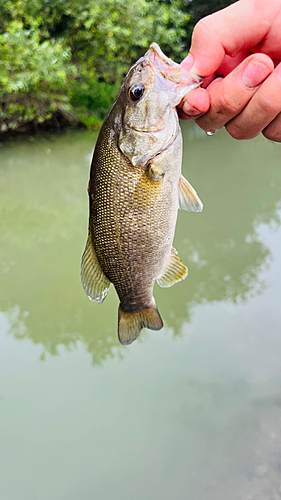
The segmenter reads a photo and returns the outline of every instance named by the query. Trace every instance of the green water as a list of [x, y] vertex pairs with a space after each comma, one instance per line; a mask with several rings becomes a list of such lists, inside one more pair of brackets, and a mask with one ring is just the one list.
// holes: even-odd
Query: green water
[[125, 348], [118, 343], [116, 330], [118, 301], [113, 287], [103, 305], [95, 305], [88, 300], [80, 283], [80, 260], [86, 240], [88, 219], [87, 187], [90, 161], [97, 134], [85, 132], [70, 132], [54, 137], [31, 137], [2, 144], [0, 153], [0, 500], [278, 500], [281, 496], [281, 148], [261, 137], [248, 142], [236, 142], [222, 131], [209, 138], [193, 124], [184, 124], [184, 174], [196, 189], [204, 203], [203, 214], [180, 212], [174, 245], [190, 270], [187, 280], [169, 289], [161, 289], [155, 284], [155, 295], [165, 326], [160, 332], [144, 331], [134, 344]]

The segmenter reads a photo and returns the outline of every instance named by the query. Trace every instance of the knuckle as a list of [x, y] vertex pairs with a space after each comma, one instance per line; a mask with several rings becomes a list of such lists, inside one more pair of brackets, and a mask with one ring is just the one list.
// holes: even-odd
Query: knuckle
[[239, 127], [232, 125], [228, 125], [228, 123], [225, 127], [230, 136], [237, 140], [241, 140], [244, 138], [243, 134], [243, 130]]
[[232, 123], [231, 122], [225, 126], [226, 129], [230, 136], [237, 140], [248, 140], [253, 138], [259, 135], [259, 132], [254, 132], [256, 133], [251, 132], [248, 128], [246, 129], [238, 124]]
[[234, 114], [237, 108], [237, 106], [232, 95], [222, 89], [222, 92], [219, 94], [217, 104], [217, 112], [232, 115]]
[[274, 113], [276, 109], [276, 103], [272, 100], [269, 99], [264, 93], [260, 93], [259, 98], [257, 103], [260, 113], [261, 111], [263, 115], [272, 115], [272, 113]]
[[265, 138], [272, 141], [277, 142], [281, 142], [281, 124], [279, 124], [279, 127], [275, 126], [275, 124], [271, 125], [270, 125], [263, 130], [262, 132]]
[[195, 26], [193, 32], [193, 37], [200, 39], [202, 36], [210, 34], [210, 29], [208, 20], [210, 16], [206, 16], [206, 17], [198, 21], [198, 22]]

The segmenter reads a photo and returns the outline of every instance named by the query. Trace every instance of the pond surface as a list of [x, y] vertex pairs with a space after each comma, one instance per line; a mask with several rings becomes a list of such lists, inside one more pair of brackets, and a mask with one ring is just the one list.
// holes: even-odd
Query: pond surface
[[144, 331], [134, 344], [124, 348], [117, 340], [117, 295], [112, 287], [103, 305], [92, 304], [87, 298], [80, 283], [80, 261], [87, 235], [88, 213], [87, 187], [90, 161], [97, 134], [86, 132], [68, 132], [57, 136], [21, 138], [2, 144], [0, 152], [0, 499], [8, 500], [281, 500], [281, 299], [281, 145], [273, 144], [261, 137], [248, 142], [236, 142], [222, 131], [209, 138], [192, 123], [183, 124], [184, 140], [183, 173], [196, 189], [204, 204], [203, 214], [179, 212], [175, 244], [181, 258], [189, 268], [189, 278], [168, 290], [155, 286], [155, 297], [165, 325], [160, 332]]

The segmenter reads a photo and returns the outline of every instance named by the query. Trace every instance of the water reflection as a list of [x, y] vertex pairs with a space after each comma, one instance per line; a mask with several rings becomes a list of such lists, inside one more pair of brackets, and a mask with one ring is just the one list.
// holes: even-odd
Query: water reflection
[[[209, 138], [200, 130], [194, 138], [194, 127], [187, 136], [191, 134], [192, 141], [185, 140], [183, 170], [185, 175], [196, 186], [204, 203], [204, 210], [201, 215], [179, 212], [178, 229], [175, 244], [184, 262], [188, 263], [189, 271], [188, 281], [178, 286], [182, 289], [168, 289], [169, 299], [173, 315], [173, 321], [179, 325], [190, 316], [194, 304], [216, 301], [229, 300], [235, 303], [243, 301], [264, 289], [264, 284], [259, 277], [261, 272], [271, 261], [270, 251], [261, 239], [258, 229], [261, 222], [275, 228], [280, 225], [281, 189], [280, 149], [260, 138], [250, 143], [238, 143], [230, 138], [224, 133]], [[183, 302], [187, 304], [186, 308], [182, 307]]]
[[[112, 288], [103, 306], [94, 306], [85, 296], [80, 283], [79, 269], [87, 228], [88, 206], [86, 191], [91, 153], [96, 137], [95, 133], [69, 132], [60, 136], [19, 140], [3, 146], [0, 152], [0, 237], [1, 244], [0, 265], [1, 280], [0, 293], [0, 309], [6, 313], [10, 326], [9, 333], [19, 340], [29, 339], [43, 346], [42, 355], [47, 351], [55, 355], [60, 344], [72, 349], [77, 341], [82, 341], [93, 356], [94, 363], [99, 363], [107, 356], [123, 352], [117, 340], [116, 331], [118, 300]], [[216, 301], [245, 301], [252, 295], [263, 291], [264, 285], [259, 277], [262, 269], [270, 263], [270, 251], [259, 236], [258, 228], [261, 223], [277, 227], [280, 223], [279, 211], [281, 198], [280, 149], [261, 138], [247, 143], [237, 143], [222, 132], [209, 138], [192, 124], [184, 124], [185, 147], [184, 152], [184, 174], [197, 189], [206, 207], [202, 214], [179, 213], [175, 245], [182, 259], [189, 266], [189, 277], [185, 282], [169, 289], [154, 288], [158, 306], [167, 326], [171, 326], [177, 335], [183, 323], [189, 321], [195, 304]]]

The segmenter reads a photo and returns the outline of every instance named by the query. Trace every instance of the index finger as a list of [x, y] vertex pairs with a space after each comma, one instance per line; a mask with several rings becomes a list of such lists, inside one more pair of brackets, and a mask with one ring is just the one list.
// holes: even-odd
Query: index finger
[[267, 2], [262, 1], [258, 2], [254, 0], [241, 0], [226, 8], [202, 19], [194, 28], [189, 58], [193, 57], [194, 63], [189, 71], [202, 76], [207, 76], [215, 72], [223, 61], [225, 55], [236, 56], [238, 52], [258, 45], [268, 33], [274, 21], [276, 13], [276, 8], [270, 7]]

